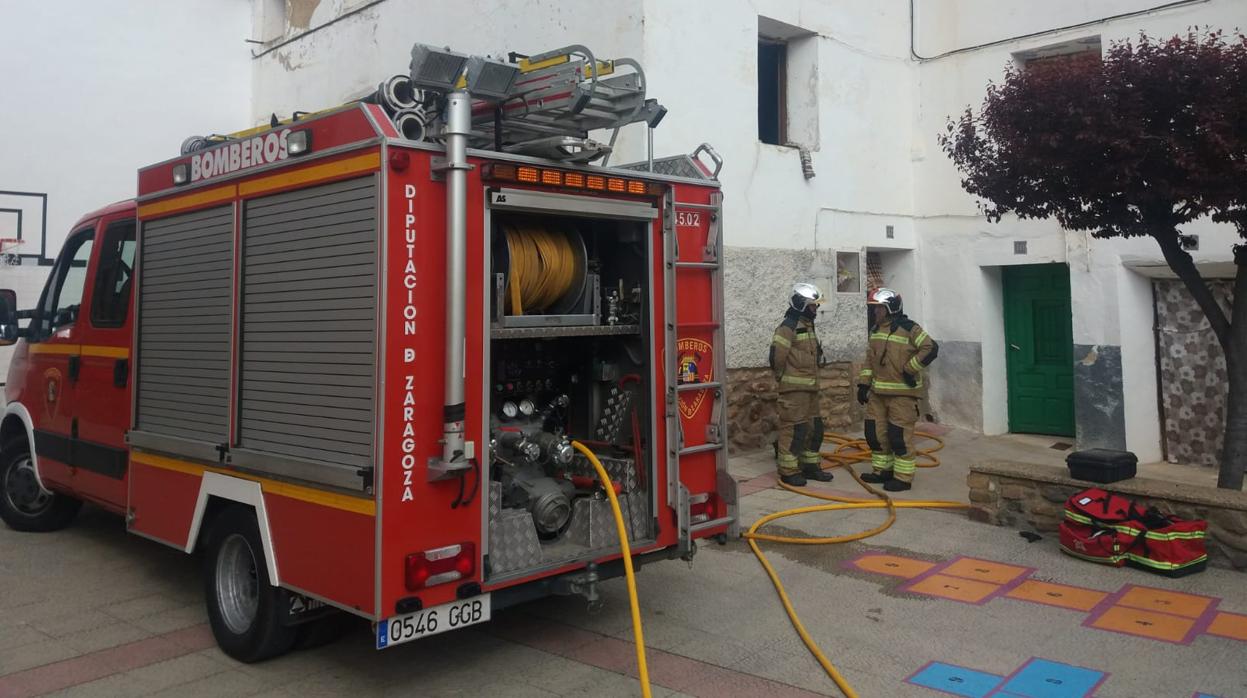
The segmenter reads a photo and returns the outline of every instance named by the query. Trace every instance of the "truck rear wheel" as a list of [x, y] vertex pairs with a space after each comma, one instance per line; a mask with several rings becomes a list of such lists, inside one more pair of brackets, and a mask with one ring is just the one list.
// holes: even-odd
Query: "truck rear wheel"
[[0, 456], [0, 518], [12, 529], [24, 532], [48, 532], [62, 529], [72, 521], [82, 506], [82, 501], [61, 494], [47, 491], [40, 485], [35, 473], [33, 460], [26, 445], [23, 441], [5, 448]]
[[282, 590], [271, 585], [255, 515], [250, 508], [232, 507], [220, 514], [210, 530], [205, 563], [205, 594], [210, 624], [218, 644], [224, 653], [242, 662], [256, 662], [286, 653], [292, 648], [297, 638], [297, 629], [282, 624]]

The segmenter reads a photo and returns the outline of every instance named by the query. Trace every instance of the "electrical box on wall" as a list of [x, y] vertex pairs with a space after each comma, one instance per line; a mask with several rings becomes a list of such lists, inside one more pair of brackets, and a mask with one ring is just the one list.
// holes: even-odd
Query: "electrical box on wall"
[[861, 293], [861, 256], [860, 252], [836, 251], [836, 291], [842, 293]]

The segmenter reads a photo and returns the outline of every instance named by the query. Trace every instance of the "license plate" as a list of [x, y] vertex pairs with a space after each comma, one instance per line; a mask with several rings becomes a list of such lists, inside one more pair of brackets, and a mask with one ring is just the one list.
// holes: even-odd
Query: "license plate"
[[377, 625], [376, 648], [381, 649], [447, 631], [489, 621], [491, 616], [490, 595], [486, 594], [469, 599], [450, 603], [380, 621]]

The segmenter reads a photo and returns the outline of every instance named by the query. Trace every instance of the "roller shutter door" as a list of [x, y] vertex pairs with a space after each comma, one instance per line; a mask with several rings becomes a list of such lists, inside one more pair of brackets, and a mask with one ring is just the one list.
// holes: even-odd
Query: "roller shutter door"
[[231, 305], [234, 211], [232, 204], [143, 223], [140, 259], [136, 400], [136, 427], [140, 433], [165, 437], [168, 445], [161, 449], [202, 457], [212, 457], [218, 446], [227, 442], [230, 376]]
[[377, 196], [375, 178], [371, 176], [246, 201], [243, 222], [242, 321], [238, 449], [231, 461], [310, 480], [346, 487], [362, 484], [357, 471], [372, 466], [374, 414], [376, 303]]

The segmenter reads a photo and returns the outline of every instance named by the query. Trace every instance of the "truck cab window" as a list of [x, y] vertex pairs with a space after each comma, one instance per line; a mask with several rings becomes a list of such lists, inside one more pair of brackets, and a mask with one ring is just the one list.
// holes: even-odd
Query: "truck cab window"
[[126, 321], [133, 281], [133, 270], [136, 244], [135, 235], [135, 221], [131, 219], [112, 223], [104, 233], [92, 302], [91, 321], [95, 327], [120, 327]]
[[59, 328], [73, 323], [77, 318], [81, 302], [93, 244], [94, 230], [89, 228], [74, 233], [66, 243], [62, 254], [52, 272], [40, 308], [39, 323], [43, 336], [48, 336]]

